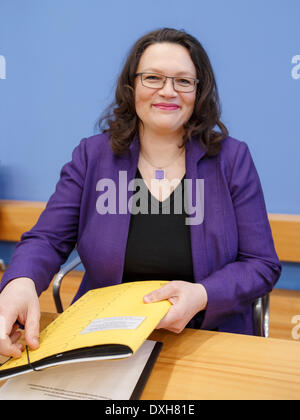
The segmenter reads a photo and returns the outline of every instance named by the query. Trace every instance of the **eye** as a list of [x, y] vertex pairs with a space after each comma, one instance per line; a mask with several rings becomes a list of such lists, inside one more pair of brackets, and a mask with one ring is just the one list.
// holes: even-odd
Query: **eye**
[[162, 76], [154, 74], [145, 74], [143, 75], [144, 81], [152, 83], [150, 82], [160, 82], [163, 78]]
[[175, 81], [175, 83], [181, 86], [191, 86], [193, 85], [193, 81], [192, 79], [182, 78], [176, 78]]

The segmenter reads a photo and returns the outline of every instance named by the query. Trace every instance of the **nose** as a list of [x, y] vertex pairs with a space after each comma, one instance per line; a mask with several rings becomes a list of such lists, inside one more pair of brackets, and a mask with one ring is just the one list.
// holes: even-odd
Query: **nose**
[[163, 87], [159, 90], [159, 92], [162, 96], [169, 97], [176, 97], [177, 95], [177, 93], [174, 89], [173, 85], [173, 81], [171, 78], [167, 78], [165, 83]]

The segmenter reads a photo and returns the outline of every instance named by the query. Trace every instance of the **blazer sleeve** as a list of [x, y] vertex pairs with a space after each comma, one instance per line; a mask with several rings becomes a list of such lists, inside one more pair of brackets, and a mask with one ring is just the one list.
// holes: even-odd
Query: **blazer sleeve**
[[8, 268], [4, 273], [0, 286], [0, 293], [10, 280], [20, 277], [30, 277], [35, 283], [38, 295], [47, 289], [54, 275], [59, 271], [60, 267], [67, 259], [77, 242], [77, 236], [82, 192], [85, 178], [86, 168], [85, 138], [73, 152], [71, 161], [63, 166], [55, 192], [48, 201], [46, 208], [41, 215], [36, 225], [29, 231], [23, 234], [20, 241], [17, 245]]
[[234, 161], [229, 182], [229, 188], [235, 212], [238, 232], [238, 254], [236, 260], [226, 265], [203, 280], [202, 283], [206, 289], [208, 297], [208, 302], [202, 326], [203, 329], [215, 328], [233, 315], [246, 312], [255, 299], [270, 292], [279, 278], [281, 271], [281, 266], [275, 250], [267, 213], [262, 189], [258, 174], [255, 167], [247, 145], [243, 142], [240, 142]]

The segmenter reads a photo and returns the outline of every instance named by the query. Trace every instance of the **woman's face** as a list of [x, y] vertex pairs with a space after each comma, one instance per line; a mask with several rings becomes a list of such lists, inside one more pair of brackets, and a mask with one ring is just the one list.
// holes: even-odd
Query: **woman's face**
[[[159, 134], [183, 134], [183, 126], [190, 118], [193, 112], [196, 94], [196, 88], [191, 92], [186, 93], [174, 91], [172, 80], [168, 78], [163, 88], [159, 89], [152, 89], [142, 85], [140, 75], [135, 80], [135, 102], [136, 112], [143, 124], [144, 130], [148, 132], [155, 132]], [[137, 73], [148, 72], [159, 73], [168, 76], [183, 76], [193, 78], [197, 77], [195, 67], [187, 49], [180, 45], [166, 42], [153, 44], [146, 49], [140, 59], [139, 64], [137, 69]]]

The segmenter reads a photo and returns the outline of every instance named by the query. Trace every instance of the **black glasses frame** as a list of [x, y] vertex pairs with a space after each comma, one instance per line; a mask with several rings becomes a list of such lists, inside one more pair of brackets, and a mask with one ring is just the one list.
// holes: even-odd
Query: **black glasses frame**
[[[194, 85], [192, 90], [187, 90], [189, 91], [183, 90], [179, 90], [175, 88], [175, 84], [174, 79], [180, 78], [180, 76], [167, 76], [159, 73], [149, 72], [139, 72], [141, 73], [136, 73], [136, 77], [139, 76], [140, 76], [142, 85], [145, 87], [152, 89], [161, 89], [164, 87], [167, 80], [167, 79], [171, 79], [172, 81], [173, 89], [177, 92], [188, 93], [192, 92], [196, 89], [198, 82], [199, 84], [199, 79], [188, 77], [184, 77], [184, 79], [191, 80], [195, 81], [194, 82]], [[163, 82], [163, 86], [161, 88], [153, 87], [148, 86], [144, 85], [143, 80], [143, 75], [146, 74], [150, 74], [155, 75], [162, 76], [165, 78]]]

